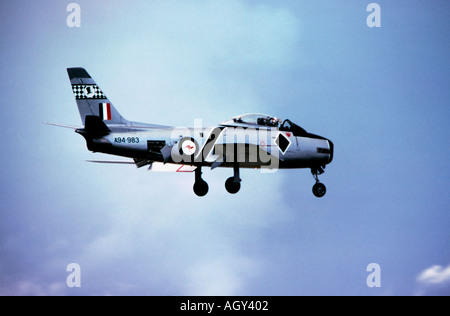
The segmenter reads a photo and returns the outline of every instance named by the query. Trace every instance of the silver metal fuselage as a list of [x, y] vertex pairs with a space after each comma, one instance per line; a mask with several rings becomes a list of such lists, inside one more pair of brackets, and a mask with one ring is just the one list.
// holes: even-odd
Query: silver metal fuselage
[[[272, 169], [281, 168], [312, 168], [325, 166], [332, 161], [334, 148], [333, 143], [328, 139], [312, 134], [299, 137], [288, 131], [280, 131], [279, 128], [271, 127], [231, 126], [221, 125], [205, 128], [181, 128], [134, 123], [129, 126], [117, 125], [108, 125], [111, 131], [108, 135], [93, 139], [91, 135], [85, 135], [90, 151], [99, 152], [151, 162], [168, 162], [186, 165], [201, 166], [234, 167], [237, 163], [240, 168], [268, 168]], [[195, 152], [190, 156], [183, 155], [183, 149], [180, 142], [189, 138], [195, 145]], [[160, 153], [164, 147], [170, 148], [171, 158], [165, 157]]]

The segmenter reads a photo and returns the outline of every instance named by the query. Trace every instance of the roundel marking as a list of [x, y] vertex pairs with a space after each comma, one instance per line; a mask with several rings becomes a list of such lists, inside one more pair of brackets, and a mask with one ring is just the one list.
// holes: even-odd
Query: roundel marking
[[196, 145], [192, 140], [185, 140], [182, 144], [182, 151], [185, 155], [189, 156], [193, 155], [196, 151], [197, 150]]

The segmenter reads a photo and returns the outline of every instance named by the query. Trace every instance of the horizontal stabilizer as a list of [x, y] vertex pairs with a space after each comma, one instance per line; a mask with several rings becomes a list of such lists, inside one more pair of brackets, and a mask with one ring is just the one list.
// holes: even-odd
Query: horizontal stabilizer
[[44, 124], [54, 126], [60, 127], [67, 128], [75, 130], [81, 128], [79, 127], [78, 127], [70, 125], [61, 124], [48, 122], [44, 122]]
[[96, 163], [103, 164], [123, 164], [134, 165], [135, 163], [131, 161], [111, 161], [105, 160], [107, 161], [91, 160], [87, 160], [86, 162]]

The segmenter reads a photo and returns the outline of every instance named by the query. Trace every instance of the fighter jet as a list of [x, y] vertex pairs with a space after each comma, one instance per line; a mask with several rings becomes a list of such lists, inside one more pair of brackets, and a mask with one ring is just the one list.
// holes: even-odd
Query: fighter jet
[[260, 169], [269, 172], [280, 169], [290, 169], [305, 168], [310, 169], [315, 181], [312, 194], [320, 198], [326, 195], [326, 186], [319, 181], [319, 175], [323, 174], [326, 166], [333, 161], [334, 143], [328, 139], [308, 132], [288, 119], [282, 120], [276, 117], [264, 114], [248, 114], [240, 115], [211, 127], [196, 126], [192, 128], [185, 128], [142, 123], [130, 121], [121, 116], [117, 110], [84, 68], [67, 68], [68, 74], [81, 118], [83, 127], [77, 127], [52, 123], [47, 124], [72, 128], [86, 140], [88, 150], [133, 159], [129, 161], [90, 161], [98, 163], [117, 163], [132, 164], [140, 168], [147, 166], [150, 171], [194, 172], [195, 176], [193, 190], [197, 196], [204, 196], [208, 193], [209, 187], [202, 177], [202, 168], [212, 168], [225, 167], [233, 170], [233, 175], [226, 180], [225, 187], [229, 193], [236, 194], [241, 188], [240, 168]]

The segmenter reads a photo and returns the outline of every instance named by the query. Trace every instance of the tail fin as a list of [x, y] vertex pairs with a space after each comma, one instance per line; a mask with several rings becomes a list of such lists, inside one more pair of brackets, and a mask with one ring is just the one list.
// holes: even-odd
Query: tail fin
[[84, 68], [68, 68], [67, 71], [71, 82], [72, 88], [83, 124], [86, 124], [86, 116], [96, 116], [106, 123], [119, 124], [127, 124], [127, 120], [123, 118], [92, 78]]

